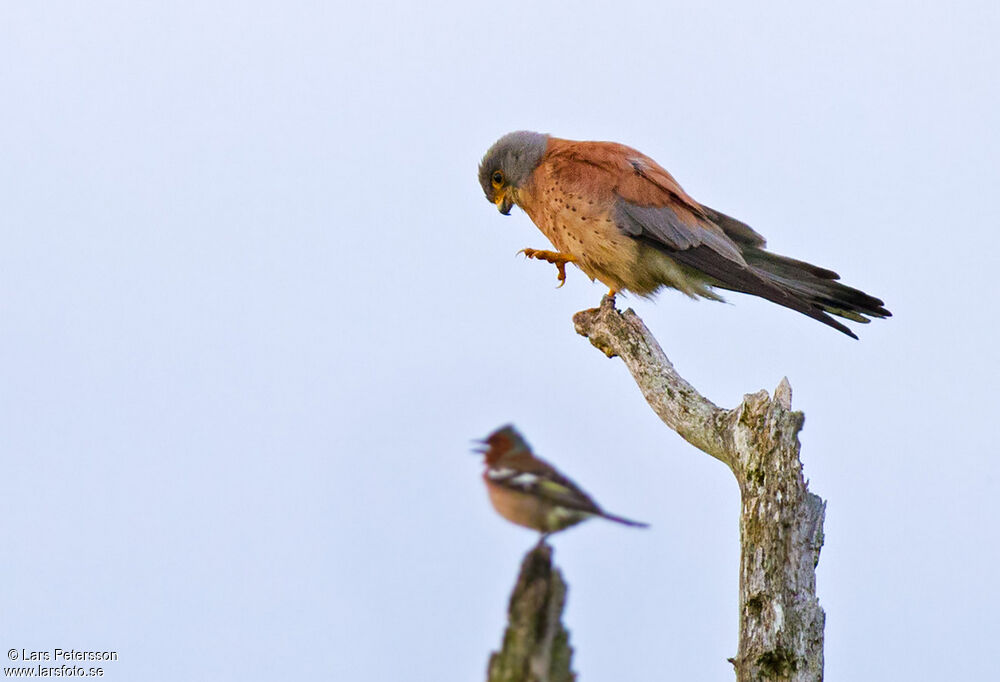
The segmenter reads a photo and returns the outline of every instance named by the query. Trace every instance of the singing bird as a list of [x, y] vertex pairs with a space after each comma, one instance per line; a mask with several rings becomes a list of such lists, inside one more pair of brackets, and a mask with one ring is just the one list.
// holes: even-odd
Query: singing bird
[[752, 294], [807, 315], [856, 339], [854, 332], [830, 315], [862, 323], [891, 316], [880, 299], [839, 283], [836, 272], [765, 250], [765, 239], [748, 225], [693, 200], [663, 167], [635, 149], [613, 142], [574, 141], [521, 130], [501, 137], [486, 153], [479, 167], [479, 180], [486, 197], [506, 216], [515, 204], [523, 209], [557, 250], [522, 249], [522, 254], [557, 265], [560, 287], [565, 280], [565, 264], [574, 263], [592, 280], [597, 279], [609, 287], [611, 296], [622, 290], [648, 297], [664, 286], [674, 288], [693, 298], [723, 299], [712, 288]]
[[475, 452], [485, 455], [483, 476], [492, 505], [499, 514], [512, 523], [538, 531], [544, 536], [567, 528], [593, 517], [598, 517], [629, 526], [647, 528], [647, 524], [607, 513], [571, 480], [564, 476], [552, 466], [532, 453], [530, 446], [513, 426], [507, 425], [497, 430], [480, 443], [484, 445]]

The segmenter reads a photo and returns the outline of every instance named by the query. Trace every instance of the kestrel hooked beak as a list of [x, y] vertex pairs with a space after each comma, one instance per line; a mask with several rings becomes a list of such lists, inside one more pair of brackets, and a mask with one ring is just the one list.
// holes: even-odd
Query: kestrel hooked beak
[[487, 198], [506, 216], [514, 204], [522, 208], [557, 250], [522, 250], [529, 257], [557, 264], [560, 282], [565, 280], [565, 264], [574, 263], [589, 277], [605, 283], [611, 295], [624, 290], [647, 296], [664, 287], [676, 288], [689, 296], [722, 300], [715, 288], [755, 295], [797, 311], [857, 339], [853, 331], [830, 315], [861, 323], [891, 315], [880, 299], [839, 283], [836, 272], [766, 251], [764, 237], [745, 224], [699, 203], [689, 196], [666, 170], [637, 150], [617, 143], [572, 141], [521, 130], [502, 137], [488, 150], [479, 167], [479, 181]]
[[504, 215], [509, 215], [511, 210], [515, 203], [513, 196], [514, 189], [510, 184], [506, 182], [506, 177], [501, 169], [495, 169], [490, 176], [490, 184], [486, 189], [488, 198], [496, 205], [500, 213]]

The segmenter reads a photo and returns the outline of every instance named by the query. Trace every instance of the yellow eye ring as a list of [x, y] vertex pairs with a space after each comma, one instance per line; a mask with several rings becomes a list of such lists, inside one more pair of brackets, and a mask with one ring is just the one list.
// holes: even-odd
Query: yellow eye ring
[[504, 176], [501, 171], [497, 170], [492, 174], [491, 178], [492, 186], [498, 190], [503, 184], [504, 180]]

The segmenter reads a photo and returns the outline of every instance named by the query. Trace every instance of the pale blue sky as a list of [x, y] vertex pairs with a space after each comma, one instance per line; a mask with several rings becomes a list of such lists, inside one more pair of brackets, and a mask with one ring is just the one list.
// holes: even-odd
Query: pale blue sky
[[827, 614], [827, 680], [996, 678], [999, 449], [994, 429], [1000, 368], [997, 322], [1000, 11], [992, 2], [706, 3], [272, 3], [6, 2], [0, 9], [0, 453], [3, 465], [0, 649], [114, 648], [122, 658], [106, 667], [109, 680], [475, 680], [500, 640], [508, 593], [533, 534], [502, 522], [489, 507], [468, 442], [507, 421], [611, 510], [653, 524], [645, 533], [595, 521], [555, 538], [556, 557], [571, 586], [567, 617], [581, 680], [731, 680], [736, 637], [738, 491], [729, 471], [660, 425], [619, 362], [606, 360], [572, 329], [572, 313], [597, 304], [604, 289], [573, 269], [558, 291], [553, 267], [515, 257], [518, 248], [547, 246], [523, 212], [504, 218], [481, 196], [475, 166], [502, 133], [524, 128], [580, 139], [612, 139], [637, 147], [666, 166], [695, 198], [754, 225], [777, 251], [835, 269], [851, 284], [883, 297], [896, 317], [859, 328], [860, 343], [765, 301], [732, 294], [729, 305], [690, 301], [667, 291], [654, 302], [629, 299], [684, 376], [721, 406], [790, 377], [796, 408], [806, 410], [802, 460], [813, 490], [829, 501], [817, 591]]

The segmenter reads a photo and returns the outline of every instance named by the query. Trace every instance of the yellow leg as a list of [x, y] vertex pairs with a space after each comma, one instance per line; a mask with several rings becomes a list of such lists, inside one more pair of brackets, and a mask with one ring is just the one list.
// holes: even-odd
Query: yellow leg
[[559, 252], [543, 250], [539, 250], [526, 248], [519, 251], [518, 254], [523, 254], [528, 258], [542, 260], [556, 265], [558, 272], [558, 278], [559, 284], [557, 288], [562, 287], [566, 279], [565, 264], [576, 262], [576, 260], [573, 256]]

